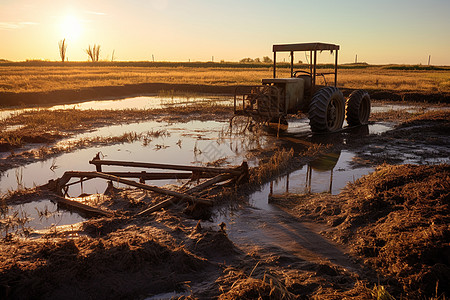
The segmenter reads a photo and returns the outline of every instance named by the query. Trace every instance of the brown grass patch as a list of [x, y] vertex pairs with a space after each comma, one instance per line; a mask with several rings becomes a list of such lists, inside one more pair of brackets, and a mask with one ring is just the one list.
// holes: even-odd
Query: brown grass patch
[[251, 170], [250, 178], [252, 183], [257, 184], [261, 184], [270, 178], [281, 175], [279, 174], [287, 169], [294, 155], [294, 151], [292, 148], [289, 150], [282, 148], [277, 150], [265, 161], [260, 161], [259, 166]]
[[[0, 66], [0, 92], [12, 92], [16, 93], [29, 92], [46, 92], [56, 90], [78, 89], [96, 87], [102, 87], [161, 82], [162, 83], [193, 84], [219, 85], [259, 84], [262, 78], [271, 78], [272, 74], [270, 65], [254, 68], [243, 65], [238, 67], [213, 67], [208, 65], [195, 67], [179, 66], [150, 66], [146, 67], [132, 66], [104, 66], [100, 64], [96, 66], [77, 66], [75, 62], [73, 65], [59, 66]], [[381, 66], [370, 66], [363, 68], [340, 68], [338, 78], [339, 86], [343, 88], [356, 89], [410, 91], [416, 91], [430, 93], [450, 93], [450, 72], [446, 70], [407, 70], [388, 68]], [[281, 67], [278, 71], [278, 77], [289, 77], [289, 69]], [[327, 72], [327, 69], [320, 69], [319, 72]]]
[[[211, 102], [201, 103], [192, 102], [191, 104], [177, 107], [172, 107], [157, 109], [102, 110], [51, 110], [43, 109], [25, 112], [11, 117], [0, 122], [0, 150], [5, 151], [10, 149], [19, 147], [27, 143], [50, 143], [70, 134], [79, 132], [98, 127], [122, 123], [135, 122], [153, 119], [157, 117], [164, 118], [168, 120], [186, 121], [201, 117], [202, 120], [225, 118], [233, 112], [229, 106]], [[15, 125], [23, 125], [23, 127], [13, 131], [5, 131], [4, 128]], [[121, 139], [125, 140], [126, 137], [118, 137], [119, 141]]]
[[395, 297], [413, 299], [444, 299], [450, 295], [449, 283], [450, 265], [450, 164], [431, 166], [407, 165], [394, 166], [382, 165], [375, 172], [352, 183], [339, 195], [314, 194], [285, 197], [276, 203], [288, 212], [306, 220], [326, 223], [331, 227], [324, 234], [348, 246], [354, 255], [361, 258], [368, 269], [368, 276], [379, 276], [377, 286], [369, 292], [375, 296], [386, 287]]
[[409, 296], [438, 296], [442, 293], [450, 296], [450, 289], [444, 282], [450, 282], [450, 228], [450, 166], [445, 164], [436, 166], [417, 166], [409, 165], [395, 166], [385, 165], [380, 167], [372, 174], [362, 178], [353, 184], [349, 185], [346, 191], [341, 194], [342, 212], [336, 217], [341, 223], [336, 227], [335, 238], [350, 244], [355, 252], [365, 258], [366, 262], [384, 275], [396, 278], [400, 283], [404, 292]]

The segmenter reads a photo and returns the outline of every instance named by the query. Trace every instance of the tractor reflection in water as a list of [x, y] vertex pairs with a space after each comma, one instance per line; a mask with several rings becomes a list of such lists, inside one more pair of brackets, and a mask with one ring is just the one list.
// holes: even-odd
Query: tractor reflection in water
[[[308, 194], [311, 193], [311, 189], [313, 181], [313, 171], [322, 173], [326, 172], [330, 172], [329, 183], [327, 184], [328, 188], [325, 192], [332, 193], [333, 187], [333, 172], [335, 167], [339, 160], [342, 151], [337, 151], [335, 152], [327, 153], [312, 161], [307, 164], [305, 182], [304, 192]], [[285, 193], [289, 195], [290, 183], [290, 177], [288, 172], [285, 178]], [[274, 181], [270, 181], [270, 186], [269, 199], [276, 196], [273, 195], [274, 187]], [[293, 188], [297, 191], [297, 186]]]

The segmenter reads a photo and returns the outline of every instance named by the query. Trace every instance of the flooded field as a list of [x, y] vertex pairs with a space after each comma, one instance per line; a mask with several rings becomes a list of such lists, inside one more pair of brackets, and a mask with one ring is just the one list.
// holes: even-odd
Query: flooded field
[[7, 118], [13, 115], [28, 111], [43, 109], [56, 110], [68, 110], [72, 109], [81, 110], [113, 110], [136, 109], [136, 110], [149, 109], [168, 108], [192, 104], [213, 103], [223, 105], [233, 105], [233, 97], [229, 96], [206, 96], [194, 95], [189, 97], [183, 96], [140, 96], [121, 99], [107, 100], [97, 100], [81, 102], [79, 103], [55, 105], [47, 107], [22, 108], [0, 109], [0, 120]]
[[334, 153], [323, 155], [310, 162], [300, 169], [286, 175], [280, 177], [273, 181], [262, 186], [260, 191], [256, 192], [250, 196], [249, 201], [250, 205], [257, 208], [269, 210], [272, 208], [268, 199], [273, 194], [278, 195], [286, 193], [300, 194], [317, 193], [329, 193], [333, 195], [339, 194], [344, 187], [350, 182], [353, 182], [365, 175], [373, 172], [374, 168], [353, 168], [351, 164], [356, 154], [348, 151], [343, 151]]
[[[54, 235], [79, 242], [78, 237], [83, 236], [92, 241], [115, 239], [110, 246], [127, 240], [129, 236], [158, 236], [158, 243], [165, 240], [168, 233], [195, 253], [199, 251], [208, 257], [208, 262], [222, 261], [231, 262], [244, 253], [251, 256], [254, 264], [251, 268], [260, 269], [259, 264], [292, 270], [324, 269], [333, 274], [326, 266], [332, 266], [337, 273], [352, 277], [362, 275], [362, 268], [347, 255], [346, 248], [320, 235], [326, 225], [310, 221], [300, 221], [292, 214], [282, 209], [293, 201], [298, 205], [306, 205], [308, 200], [339, 197], [344, 188], [376, 170], [376, 166], [385, 162], [424, 164], [449, 163], [445, 138], [439, 141], [433, 121], [424, 124], [416, 123], [402, 128], [392, 121], [372, 121], [369, 125], [343, 129], [337, 133], [325, 135], [312, 135], [308, 119], [289, 119], [289, 129], [278, 136], [266, 128], [248, 129], [247, 119], [235, 119], [232, 127], [226, 117], [205, 120], [200, 114], [167, 119], [159, 116], [144, 120], [137, 120], [99, 126], [60, 137], [55, 143], [27, 143], [23, 147], [0, 153], [2, 161], [23, 157], [22, 164], [8, 169], [0, 174], [0, 193], [2, 197], [1, 208], [2, 239], [6, 240], [13, 234], [33, 240]], [[91, 205], [117, 214], [104, 217], [95, 217], [61, 204], [55, 199], [29, 189], [63, 177], [66, 171], [96, 171], [96, 166], [89, 163], [96, 155], [102, 160], [216, 167], [236, 167], [246, 161], [251, 169], [249, 183], [240, 190], [229, 190], [220, 196], [226, 198], [204, 217], [192, 217], [189, 212], [190, 205], [181, 212], [177, 205], [173, 213], [168, 209], [146, 217], [138, 215], [145, 208], [157, 204], [161, 197], [112, 181], [112, 190], [106, 179], [73, 180], [69, 182], [64, 199]], [[86, 102], [47, 108], [51, 110], [99, 110], [152, 109], [182, 106], [209, 100], [231, 106], [231, 98], [179, 98], [138, 97], [119, 100]], [[174, 296], [189, 295], [188, 289], [204, 292], [203, 279], [185, 288], [154, 288], [155, 294], [145, 294], [145, 298], [155, 299]], [[431, 107], [425, 109], [413, 106], [392, 105], [387, 108], [377, 104], [372, 109], [379, 113], [395, 110], [422, 114], [426, 111], [432, 112], [439, 109]], [[144, 180], [147, 185], [180, 190], [189, 182], [185, 179]], [[102, 166], [102, 172], [153, 172], [157, 169], [113, 166]], [[276, 169], [286, 158], [290, 163], [280, 172], [257, 179], [262, 166]], [[155, 245], [150, 245], [147, 238], [143, 238], [137, 249], [153, 252]], [[2, 113], [3, 118], [21, 113], [21, 109]], [[417, 133], [425, 134], [426, 140], [411, 142]], [[50, 149], [60, 149], [53, 154], [39, 158], [36, 153], [51, 153]], [[319, 205], [311, 215], [329, 211]], [[21, 124], [6, 127], [7, 131], [21, 130]], [[195, 245], [203, 243], [207, 250], [199, 250]], [[291, 153], [283, 158], [277, 158], [279, 153]], [[197, 276], [210, 276], [199, 271]], [[144, 269], [137, 267], [138, 272], [146, 273]]]
[[[207, 165], [213, 163], [220, 165], [239, 165], [246, 160], [251, 168], [258, 165], [258, 158], [252, 154], [255, 150], [260, 150], [266, 148], [273, 143], [310, 143], [311, 135], [308, 119], [291, 119], [288, 130], [278, 139], [272, 135], [255, 135], [250, 132], [241, 132], [242, 127], [230, 128], [229, 122], [195, 120], [184, 122], [169, 123], [164, 121], [149, 121], [101, 127], [91, 131], [77, 134], [57, 142], [56, 146], [60, 147], [86, 139], [100, 139], [127, 134], [144, 136], [134, 141], [117, 143], [111, 145], [91, 147], [80, 149], [41, 161], [10, 169], [0, 174], [0, 194], [46, 184], [49, 180], [61, 177], [65, 171], [75, 170], [80, 171], [92, 171], [96, 167], [88, 163], [98, 152], [103, 159], [113, 160], [149, 162], [191, 165]], [[268, 202], [269, 195], [287, 193], [327, 193], [338, 194], [346, 184], [372, 172], [374, 168], [356, 167], [352, 165], [355, 156], [354, 152], [345, 150], [328, 154], [313, 161], [296, 170], [262, 186], [261, 190], [249, 195], [249, 204], [258, 208], [271, 210], [271, 206]], [[91, 101], [67, 105], [57, 105], [47, 109], [54, 110], [65, 109], [88, 110], [100, 110], [147, 109], [183, 105], [200, 101], [211, 101], [232, 104], [232, 98], [221, 96], [205, 98], [167, 97], [148, 96], [104, 101]], [[74, 198], [82, 194], [96, 194], [103, 193], [107, 187], [107, 181], [100, 179], [92, 179], [81, 184], [71, 185], [67, 193]], [[371, 124], [366, 128], [359, 128], [356, 135], [380, 134], [393, 128], [391, 123], [376, 122]], [[34, 207], [34, 201], [23, 207], [12, 207], [9, 211], [24, 211], [33, 220], [39, 219], [33, 215], [41, 204]], [[345, 144], [347, 139], [355, 137], [355, 133], [339, 134], [326, 139], [324, 143]], [[59, 223], [69, 224], [83, 219], [61, 211]], [[391, 105], [387, 107], [374, 105], [373, 110], [380, 111], [387, 109], [404, 109], [413, 111], [418, 108], [413, 106]], [[159, 187], [168, 184], [179, 184], [179, 181], [172, 179], [151, 182]], [[32, 220], [27, 225], [36, 229], [48, 228], [51, 223], [34, 224]], [[20, 113], [26, 109], [2, 111], [3, 118]], [[141, 171], [134, 168], [108, 167], [108, 171]], [[22, 125], [17, 125], [7, 129], [12, 131], [18, 129]], [[49, 210], [57, 211], [57, 207], [53, 203]]]
[[[190, 164], [202, 164], [225, 158], [224, 163], [235, 165], [239, 164], [245, 159], [252, 165], [256, 164], [256, 159], [246, 157], [252, 150], [265, 147], [268, 138], [264, 136], [256, 137], [248, 133], [244, 134], [230, 133], [229, 123], [210, 121], [204, 122], [196, 120], [191, 122], [175, 123], [152, 121], [102, 127], [85, 133], [78, 134], [58, 142], [58, 146], [85, 139], [104, 138], [123, 135], [128, 133], [136, 135], [150, 133], [143, 140], [117, 145], [97, 147], [79, 150], [50, 159], [9, 170], [2, 174], [0, 182], [0, 194], [19, 188], [28, 188], [45, 183], [50, 179], [61, 176], [65, 170], [88, 170], [93, 168], [87, 163], [96, 153], [100, 152], [109, 159], [143, 161], [148, 161], [151, 151], [151, 161]], [[165, 98], [154, 96], [114, 100], [92, 101], [68, 105], [57, 105], [47, 109], [53, 110], [66, 109], [89, 110], [97, 110], [110, 109], [114, 110], [159, 108], [163, 106], [178, 105], [202, 101], [232, 103], [232, 98], [223, 96], [196, 98], [175, 97]], [[307, 138], [311, 135], [308, 119], [297, 120], [293, 119], [286, 134], [288, 138]], [[390, 124], [376, 123], [369, 126], [365, 134], [378, 134], [388, 130], [393, 126]], [[10, 115], [21, 113], [24, 109], [0, 111], [1, 117], [6, 118]], [[90, 188], [96, 184], [90, 184], [86, 186], [88, 192], [102, 191], [103, 185], [94, 190]], [[8, 132], [19, 129], [22, 125], [7, 127]], [[4, 152], [0, 154], [4, 157], [9, 154]], [[403, 107], [398, 104], [397, 109]]]
[[[94, 170], [95, 166], [88, 163], [99, 152], [105, 159], [116, 160], [152, 162], [194, 165], [200, 165], [220, 160], [222, 164], [240, 165], [244, 159], [252, 166], [257, 162], [256, 158], [247, 155], [250, 150], [265, 146], [268, 138], [263, 136], [251, 138], [247, 135], [229, 134], [229, 127], [227, 122], [204, 121], [193, 121], [185, 123], [170, 124], [166, 122], [151, 121], [146, 122], [104, 127], [94, 131], [77, 135], [69, 139], [57, 143], [61, 145], [82, 139], [96, 137], [105, 137], [127, 133], [141, 134], [149, 131], [156, 134], [152, 134], [142, 140], [129, 143], [122, 143], [114, 145], [88, 148], [79, 150], [25, 166], [9, 170], [3, 173], [0, 178], [0, 189], [3, 193], [19, 188], [30, 188], [37, 185], [45, 184], [48, 180], [58, 178], [67, 170]], [[107, 185], [92, 181], [85, 184], [83, 192], [72, 187], [69, 194], [77, 195], [81, 193], [91, 193], [102, 192]], [[118, 168], [111, 167], [109, 171], [114, 171]], [[128, 169], [120, 169], [124, 171], [131, 171]], [[160, 184], [167, 184], [167, 181]]]
[[18, 222], [11, 222], [11, 223], [7, 231], [1, 232], [1, 236], [4, 237], [10, 232], [30, 232], [30, 233], [41, 230], [47, 230], [66, 225], [70, 225], [85, 221], [88, 219], [75, 212], [60, 207], [54, 202], [45, 198], [43, 199], [36, 199], [35, 201], [3, 207], [1, 211], [1, 218], [7, 220], [9, 216], [13, 216]]

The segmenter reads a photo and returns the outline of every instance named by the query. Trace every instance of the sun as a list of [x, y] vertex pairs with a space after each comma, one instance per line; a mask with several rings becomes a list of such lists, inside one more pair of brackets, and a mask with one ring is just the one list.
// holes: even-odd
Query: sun
[[76, 40], [80, 35], [82, 31], [82, 24], [80, 20], [74, 16], [73, 15], [69, 15], [65, 17], [64, 17], [61, 22], [61, 28], [60, 28], [62, 36], [65, 38], [72, 41]]

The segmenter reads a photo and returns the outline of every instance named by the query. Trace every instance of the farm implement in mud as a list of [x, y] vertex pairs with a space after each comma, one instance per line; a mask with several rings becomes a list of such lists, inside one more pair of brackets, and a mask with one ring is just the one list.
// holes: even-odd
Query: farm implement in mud
[[[287, 129], [287, 115], [299, 112], [307, 112], [309, 117], [311, 130], [315, 133], [332, 132], [341, 130], [345, 117], [349, 126], [364, 125], [368, 123], [370, 112], [370, 95], [364, 90], [356, 90], [350, 94], [349, 98], [345, 100], [343, 94], [337, 87], [337, 73], [339, 45], [322, 43], [311, 43], [287, 44], [273, 45], [273, 78], [262, 79], [262, 85], [244, 86], [238, 86], [235, 91], [234, 100], [234, 116], [240, 115], [247, 116], [258, 122], [268, 125], [276, 124], [278, 130]], [[277, 65], [276, 56], [277, 52], [290, 52], [290, 78], [276, 78]], [[317, 72], [317, 53], [324, 51], [330, 51], [335, 54], [334, 68], [333, 72]], [[310, 56], [309, 70], [294, 70], [294, 52], [309, 52]], [[334, 75], [334, 82], [333, 86], [328, 86], [325, 79], [325, 75]], [[322, 77], [326, 86], [316, 84], [318, 77]]]
[[[108, 189], [111, 188], [113, 183], [131, 186], [146, 191], [168, 198], [155, 204], [150, 206], [136, 214], [137, 216], [151, 213], [171, 205], [178, 201], [187, 202], [191, 205], [198, 205], [210, 207], [214, 204], [213, 200], [205, 197], [203, 194], [206, 190], [215, 188], [219, 184], [232, 183], [237, 185], [248, 181], [249, 171], [247, 163], [243, 162], [240, 166], [229, 168], [208, 167], [141, 162], [106, 160], [100, 159], [98, 155], [88, 162], [96, 167], [96, 171], [66, 171], [63, 176], [54, 180], [50, 180], [47, 184], [40, 188], [49, 190], [55, 193], [55, 201], [62, 204], [89, 214], [101, 215], [108, 216], [113, 214], [112, 212], [104, 211], [97, 208], [88, 206], [77, 201], [67, 199], [69, 187], [76, 184], [83, 186], [83, 182], [96, 178], [104, 179], [108, 181]], [[146, 181], [168, 180], [169, 179], [189, 179], [189, 183], [193, 183], [197, 182], [198, 184], [190, 188], [185, 185], [175, 190], [153, 185], [146, 184]], [[103, 171], [102, 166], [118, 166], [132, 168], [170, 170], [175, 170], [179, 172], [131, 172], [125, 171], [107, 172]], [[205, 179], [203, 182], [199, 183], [199, 179]], [[132, 178], [139, 180], [129, 180]], [[71, 179], [79, 179], [74, 181]]]

